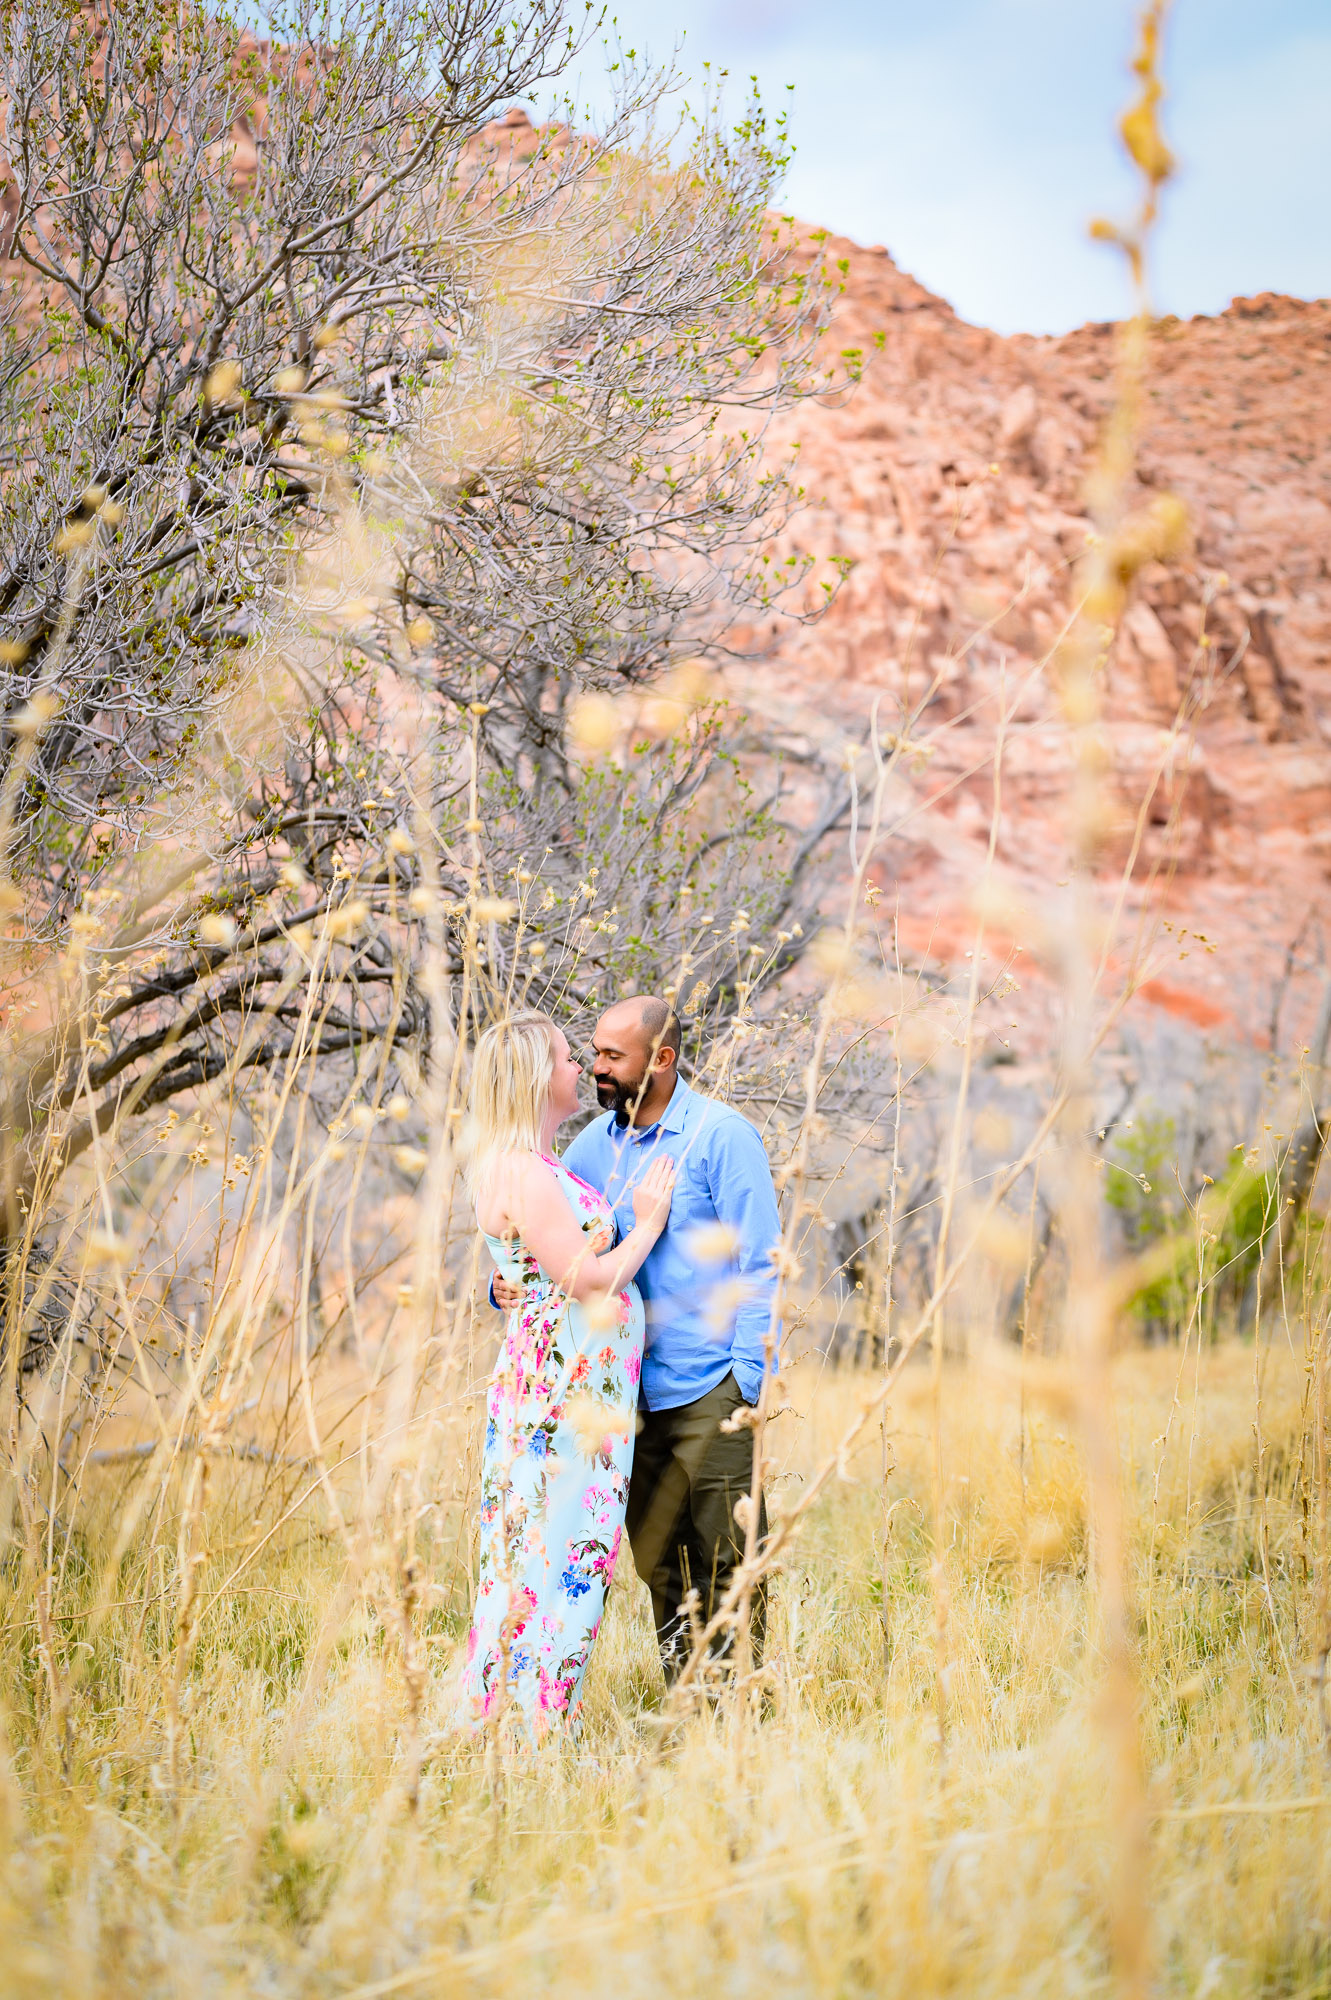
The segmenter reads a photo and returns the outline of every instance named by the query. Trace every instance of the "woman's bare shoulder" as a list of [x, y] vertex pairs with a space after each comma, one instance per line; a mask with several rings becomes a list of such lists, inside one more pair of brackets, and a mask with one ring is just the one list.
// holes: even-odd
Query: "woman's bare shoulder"
[[534, 1199], [538, 1200], [556, 1185], [554, 1173], [547, 1161], [534, 1151], [512, 1151], [499, 1156], [490, 1168], [484, 1189], [476, 1199], [477, 1220], [485, 1233], [499, 1238], [513, 1228], [520, 1228], [522, 1211]]

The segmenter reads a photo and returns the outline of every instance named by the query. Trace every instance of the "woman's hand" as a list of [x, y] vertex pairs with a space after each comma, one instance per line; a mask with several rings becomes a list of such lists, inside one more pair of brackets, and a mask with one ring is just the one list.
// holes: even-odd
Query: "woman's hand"
[[666, 1225], [677, 1172], [676, 1163], [667, 1156], [659, 1156], [651, 1165], [632, 1191], [632, 1201], [636, 1224], [660, 1231]]
[[[553, 1167], [535, 1154], [513, 1154], [507, 1219], [527, 1258], [534, 1261], [547, 1281], [570, 1298], [582, 1302], [596, 1296], [622, 1291], [636, 1275], [666, 1223], [676, 1176], [676, 1165], [665, 1155], [654, 1160], [633, 1192], [634, 1226], [618, 1245], [597, 1253], [572, 1209]], [[499, 1292], [496, 1281], [496, 1300], [506, 1301], [510, 1294]]]

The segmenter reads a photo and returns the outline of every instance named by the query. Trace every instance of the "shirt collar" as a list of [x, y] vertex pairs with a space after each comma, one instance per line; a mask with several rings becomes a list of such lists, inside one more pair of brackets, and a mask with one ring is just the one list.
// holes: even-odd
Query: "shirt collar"
[[694, 1094], [682, 1078], [677, 1075], [674, 1090], [658, 1123], [663, 1130], [680, 1133], [684, 1128], [690, 1104]]
[[630, 1124], [620, 1127], [617, 1122], [617, 1113], [609, 1113], [607, 1131], [612, 1138], [640, 1144], [659, 1131], [678, 1133], [684, 1130], [690, 1103], [695, 1095], [681, 1077], [677, 1076], [674, 1089], [665, 1109], [657, 1121], [651, 1127], [639, 1128]]

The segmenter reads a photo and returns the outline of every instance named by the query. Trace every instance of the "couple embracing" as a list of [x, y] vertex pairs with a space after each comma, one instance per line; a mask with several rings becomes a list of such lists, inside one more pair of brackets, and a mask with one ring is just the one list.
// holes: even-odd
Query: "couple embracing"
[[[562, 1031], [546, 1016], [529, 1012], [492, 1026], [479, 1038], [473, 1066], [469, 1191], [496, 1270], [490, 1296], [508, 1318], [489, 1390], [481, 1489], [479, 1581], [463, 1676], [464, 1705], [476, 1725], [503, 1709], [538, 1736], [580, 1723], [582, 1683], [625, 1527], [650, 1595], [667, 1682], [690, 1654], [688, 1594], [696, 1590], [704, 1622], [724, 1594], [745, 1544], [734, 1506], [752, 1487], [754, 1430], [730, 1420], [761, 1396], [772, 1315], [779, 1218], [763, 1141], [738, 1112], [692, 1091], [679, 1074], [680, 1023], [662, 999], [621, 1001], [600, 1018], [593, 1039], [593, 1080], [601, 1112], [559, 1157], [554, 1149], [558, 1127], [577, 1112], [581, 1070]], [[764, 1607], [760, 1590], [753, 1605], [754, 1644], [761, 1646]]]

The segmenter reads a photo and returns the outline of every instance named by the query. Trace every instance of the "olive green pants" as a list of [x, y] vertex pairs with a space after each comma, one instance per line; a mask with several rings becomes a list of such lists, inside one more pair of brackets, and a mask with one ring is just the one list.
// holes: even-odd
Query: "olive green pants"
[[[719, 1428], [744, 1400], [731, 1373], [721, 1382], [695, 1402], [674, 1409], [641, 1412], [626, 1511], [626, 1524], [638, 1574], [649, 1586], [666, 1682], [671, 1682], [691, 1653], [689, 1621], [680, 1609], [691, 1588], [697, 1590], [704, 1624], [726, 1592], [746, 1539], [734, 1516], [735, 1501], [752, 1491], [754, 1432], [746, 1426], [729, 1433]], [[754, 1660], [761, 1658], [765, 1624], [765, 1591], [760, 1583], [751, 1601], [750, 1632]], [[766, 1533], [765, 1505], [760, 1502], [758, 1535]], [[729, 1650], [729, 1640], [713, 1648], [718, 1656]]]

